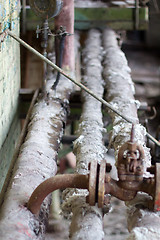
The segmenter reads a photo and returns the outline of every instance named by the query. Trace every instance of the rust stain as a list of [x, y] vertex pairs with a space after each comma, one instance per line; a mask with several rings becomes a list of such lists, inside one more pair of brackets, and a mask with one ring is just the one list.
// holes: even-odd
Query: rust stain
[[18, 231], [19, 232], [28, 236], [29, 237], [31, 238], [29, 239], [33, 239], [32, 235], [29, 233], [28, 228], [24, 225], [21, 223], [19, 222], [17, 223]]
[[155, 205], [155, 209], [156, 211], [160, 211], [160, 191], [158, 194], [158, 197], [156, 198]]

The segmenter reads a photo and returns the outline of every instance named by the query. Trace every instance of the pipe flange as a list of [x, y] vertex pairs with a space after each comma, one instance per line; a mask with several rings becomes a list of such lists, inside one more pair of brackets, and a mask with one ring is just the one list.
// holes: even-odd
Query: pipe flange
[[155, 189], [154, 204], [154, 211], [160, 211], [160, 163], [156, 163], [155, 168], [156, 166], [155, 177]]
[[101, 208], [104, 206], [104, 202], [105, 188], [105, 183], [106, 167], [106, 161], [104, 160], [102, 160], [100, 164], [99, 174], [98, 187], [98, 207]]
[[89, 187], [88, 185], [89, 194], [88, 199], [87, 199], [90, 206], [94, 206], [96, 202], [96, 191], [97, 175], [97, 167], [98, 165], [96, 160], [92, 161], [89, 164], [89, 168], [90, 172], [89, 177]]

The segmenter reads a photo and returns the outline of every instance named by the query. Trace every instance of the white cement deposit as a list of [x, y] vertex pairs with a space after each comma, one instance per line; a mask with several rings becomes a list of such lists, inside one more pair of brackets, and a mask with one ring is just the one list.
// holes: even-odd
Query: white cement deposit
[[[136, 123], [135, 128], [135, 140], [143, 146], [145, 154], [144, 165], [145, 170], [151, 163], [151, 159], [150, 150], [146, 147], [145, 143], [145, 139], [146, 131], [144, 127], [139, 124], [137, 113], [137, 105], [133, 96], [134, 92], [134, 86], [130, 74], [130, 70], [127, 64], [127, 61], [124, 55], [119, 48], [117, 42], [116, 38], [116, 34], [111, 30], [104, 30], [103, 35], [103, 43], [105, 55], [104, 56], [104, 69], [103, 74], [105, 79], [107, 92], [106, 99], [124, 115], [130, 118], [134, 122]], [[160, 221], [159, 216], [160, 214], [149, 211], [146, 207], [146, 195], [142, 194], [138, 194], [137, 198], [127, 204], [129, 208], [128, 213], [128, 228], [131, 233], [127, 240], [155, 239], [156, 240], [160, 239], [160, 232], [159, 227]], [[117, 161], [118, 151], [124, 142], [128, 141], [130, 137], [131, 125], [118, 116], [114, 112], [109, 111], [113, 121], [113, 130], [111, 136], [110, 142], [110, 146], [113, 146], [115, 150], [115, 157]], [[149, 176], [149, 174], [145, 172], [144, 176]]]
[[[87, 94], [88, 93], [83, 92], [83, 100], [84, 102], [82, 115], [78, 133], [79, 137], [74, 144], [74, 150], [76, 154], [77, 160], [77, 167], [76, 172], [83, 174], [88, 174], [88, 163], [92, 161], [98, 160], [99, 162], [104, 158], [104, 154], [106, 151], [102, 142], [103, 124], [102, 120], [101, 103], [100, 103], [92, 97]], [[63, 205], [63, 210], [68, 212], [72, 211], [73, 215], [72, 220], [70, 231], [70, 236], [72, 240], [84, 239], [93, 240], [93, 239], [102, 240], [104, 236], [103, 230], [102, 219], [102, 212], [96, 207], [90, 207], [85, 201], [85, 196], [89, 193], [85, 190], [80, 190], [70, 191], [66, 190], [64, 195], [65, 201]], [[83, 52], [84, 74], [83, 82], [86, 86], [97, 94], [101, 97], [103, 96], [103, 83], [101, 74], [102, 70], [101, 63], [102, 58], [101, 39], [101, 33], [97, 30], [90, 30], [85, 44], [85, 48]]]
[[9, 239], [44, 239], [46, 221], [49, 209], [50, 197], [47, 197], [42, 204], [40, 217], [34, 215], [25, 207], [34, 189], [42, 182], [46, 179], [56, 174], [57, 170], [56, 160], [60, 141], [63, 133], [63, 126], [66, 121], [68, 99], [70, 94], [73, 89], [73, 84], [66, 78], [62, 77], [60, 83], [57, 88], [56, 94], [51, 88], [55, 80], [55, 77], [50, 68], [48, 77], [47, 88], [48, 92], [46, 96], [40, 96], [38, 101], [35, 105], [33, 109], [30, 122], [28, 126], [26, 138], [20, 150], [20, 153], [15, 165], [9, 187], [7, 189], [3, 205], [2, 205], [0, 214], [2, 218], [0, 222], [0, 239], [4, 240]]

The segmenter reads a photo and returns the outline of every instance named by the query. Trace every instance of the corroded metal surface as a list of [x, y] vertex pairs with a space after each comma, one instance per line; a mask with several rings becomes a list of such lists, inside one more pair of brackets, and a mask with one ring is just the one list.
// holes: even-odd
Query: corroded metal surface
[[119, 180], [122, 181], [122, 184], [128, 181], [132, 182], [134, 184], [135, 180], [137, 182], [143, 181], [143, 177], [144, 169], [143, 162], [145, 157], [143, 147], [139, 144], [136, 143], [134, 139], [134, 126], [132, 126], [131, 132], [131, 136], [130, 141], [128, 141], [121, 146], [118, 153], [118, 160], [117, 167]]
[[63, 175], [57, 175], [54, 177], [52, 177], [43, 182], [35, 189], [30, 198], [27, 206], [30, 211], [34, 214], [35, 214], [39, 213], [40, 207], [43, 201], [47, 196], [49, 194], [54, 191], [58, 189], [73, 188], [77, 188], [86, 189], [88, 185], [88, 177], [87, 175], [71, 174], [65, 174]]
[[160, 163], [156, 163], [156, 171], [155, 175], [156, 185], [155, 190], [154, 205], [154, 210], [156, 211], [160, 211]]
[[89, 192], [88, 201], [91, 206], [94, 206], [96, 201], [96, 192], [97, 176], [97, 161], [91, 161], [89, 167], [90, 171], [89, 178], [89, 184], [88, 188]]
[[103, 207], [104, 203], [105, 186], [105, 181], [106, 165], [106, 161], [104, 160], [102, 160], [100, 164], [99, 176], [98, 183], [98, 207], [101, 208]]

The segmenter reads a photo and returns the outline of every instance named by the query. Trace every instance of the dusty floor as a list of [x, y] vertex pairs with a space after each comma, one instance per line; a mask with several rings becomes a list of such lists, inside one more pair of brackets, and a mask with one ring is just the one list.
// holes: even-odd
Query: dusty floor
[[[113, 200], [112, 198], [112, 211], [104, 216], [104, 228], [105, 236], [104, 240], [122, 240], [126, 239], [128, 235], [126, 215], [126, 208], [124, 205], [124, 203], [114, 198]], [[54, 239], [57, 240], [64, 240], [68, 239], [69, 233], [69, 226], [70, 222], [67, 220], [50, 220], [49, 230], [47, 234], [45, 239], [48, 240]]]

